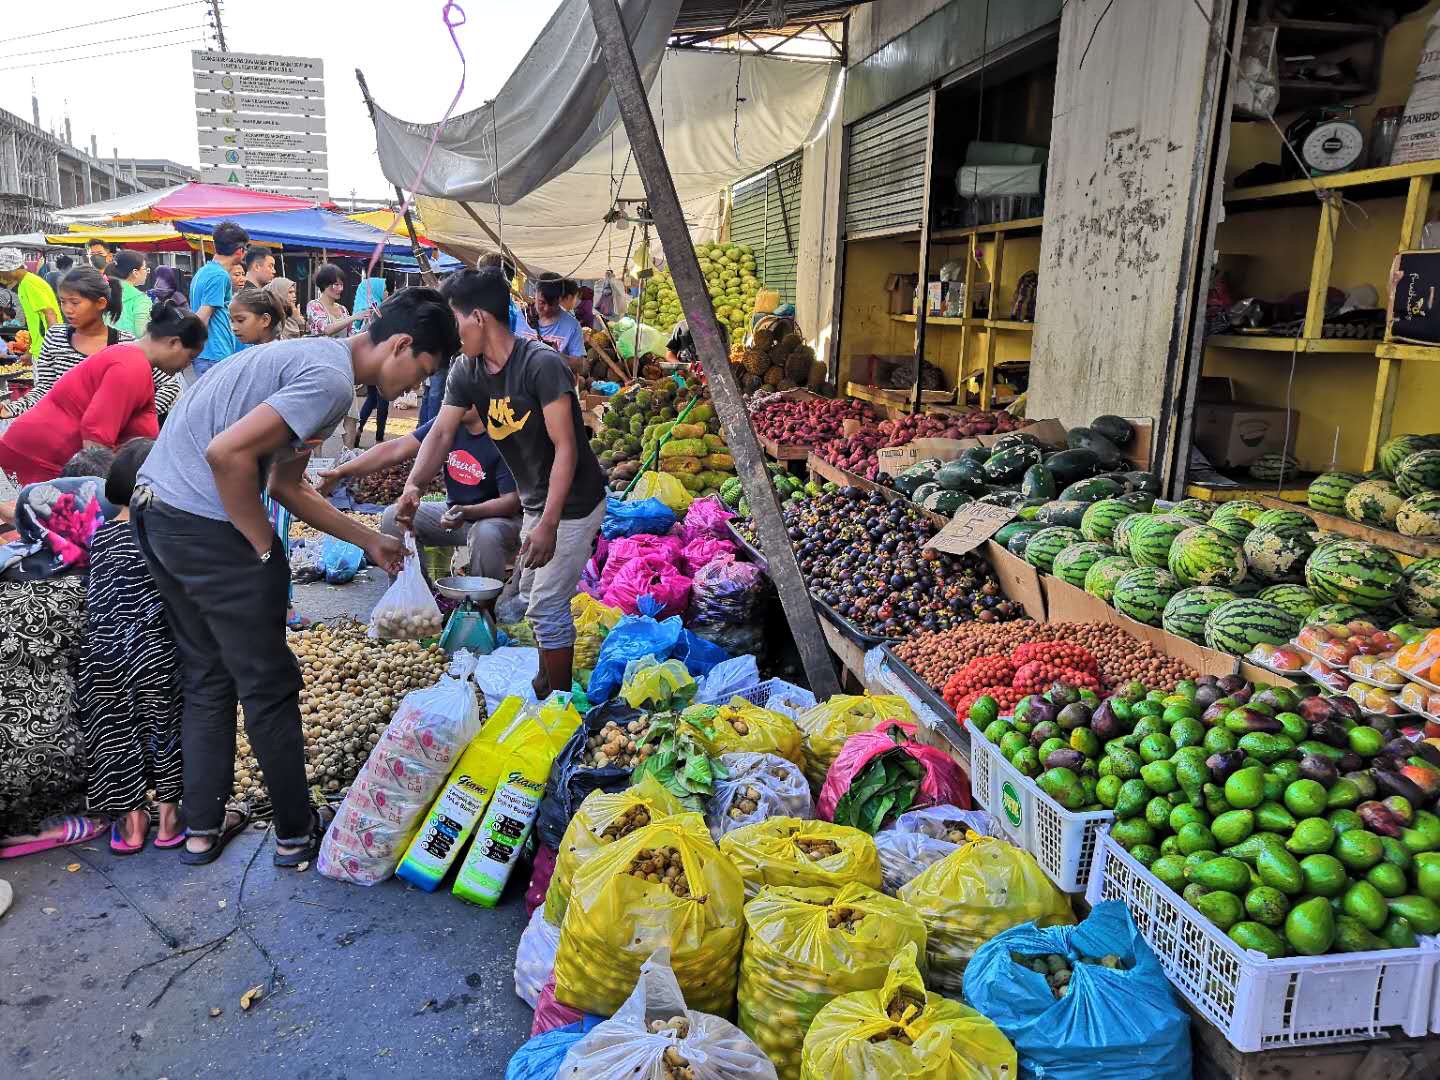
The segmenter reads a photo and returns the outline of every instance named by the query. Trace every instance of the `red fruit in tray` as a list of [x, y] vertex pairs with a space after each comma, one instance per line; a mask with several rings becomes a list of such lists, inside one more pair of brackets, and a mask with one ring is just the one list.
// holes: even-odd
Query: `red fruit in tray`
[[1300, 672], [1305, 663], [1305, 657], [1296, 649], [1287, 646], [1276, 649], [1270, 656], [1268, 662], [1270, 666], [1279, 670]]
[[1333, 667], [1345, 667], [1357, 653], [1360, 647], [1358, 643], [1336, 639], [1332, 639], [1323, 643], [1313, 651], [1327, 663]]

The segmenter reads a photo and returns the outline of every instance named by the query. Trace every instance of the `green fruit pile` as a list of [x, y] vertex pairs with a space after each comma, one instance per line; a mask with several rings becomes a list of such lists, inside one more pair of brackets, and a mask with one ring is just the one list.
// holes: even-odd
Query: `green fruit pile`
[[[693, 496], [719, 495], [723, 485], [735, 477], [734, 465], [712, 404], [703, 398], [692, 406], [679, 433], [673, 431], [693, 394], [670, 379], [661, 379], [650, 385], [635, 383], [611, 399], [603, 412], [601, 430], [589, 441], [614, 490], [623, 490], [641, 469], [644, 462], [651, 459], [651, 468], [674, 474]], [[660, 438], [670, 433], [671, 450], [688, 450], [685, 455], [670, 459], [668, 450], [654, 454]]]
[[[696, 253], [717, 318], [730, 332], [733, 341], [744, 337], [761, 283], [757, 276], [757, 262], [749, 245], [698, 244]], [[647, 281], [638, 300], [638, 314], [643, 322], [668, 331], [684, 314], [671, 274], [668, 270], [656, 274]]]
[[1011, 961], [1044, 977], [1051, 991], [1057, 999], [1066, 996], [1069, 992], [1074, 963], [1085, 963], [1113, 970], [1127, 970], [1120, 956], [1112, 954], [1101, 957], [1077, 955], [1072, 963], [1071, 957], [1061, 954], [1051, 954], [1027, 956], [1011, 952]]

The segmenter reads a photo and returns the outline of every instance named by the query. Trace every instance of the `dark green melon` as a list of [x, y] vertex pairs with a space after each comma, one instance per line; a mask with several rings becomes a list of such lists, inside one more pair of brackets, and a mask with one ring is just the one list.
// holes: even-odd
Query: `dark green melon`
[[1185, 586], [1207, 585], [1225, 587], [1238, 583], [1245, 577], [1247, 566], [1241, 543], [1207, 525], [1196, 525], [1183, 530], [1175, 539], [1169, 550], [1167, 564], [1170, 571]]
[[1361, 474], [1349, 472], [1328, 472], [1322, 474], [1311, 482], [1307, 490], [1307, 503], [1312, 509], [1326, 513], [1343, 516], [1345, 512], [1345, 499], [1351, 489], [1366, 478]]
[[1305, 625], [1324, 623], [1345, 623], [1355, 619], [1368, 619], [1371, 613], [1353, 605], [1342, 603], [1326, 603], [1314, 608], [1304, 620]]
[[1395, 477], [1403, 460], [1412, 454], [1429, 449], [1440, 449], [1440, 441], [1433, 435], [1403, 434], [1389, 439], [1380, 447], [1376, 462], [1379, 470], [1389, 479]]
[[1235, 598], [1235, 594], [1227, 589], [1216, 586], [1196, 586], [1179, 591], [1167, 602], [1162, 615], [1162, 627], [1168, 632], [1199, 644], [1204, 644], [1204, 624], [1210, 613], [1223, 604]]
[[1257, 529], [1283, 525], [1289, 527], [1312, 530], [1317, 528], [1314, 521], [1309, 515], [1297, 510], [1275, 508], [1267, 510], [1256, 518], [1252, 526]]
[[1237, 656], [1244, 655], [1258, 644], [1282, 645], [1291, 640], [1300, 629], [1300, 619], [1276, 605], [1256, 598], [1239, 598], [1224, 603], [1211, 612], [1205, 622], [1204, 639], [1208, 647]]
[[1095, 418], [1090, 424], [1090, 428], [1108, 439], [1117, 446], [1126, 446], [1132, 441], [1134, 434], [1134, 429], [1131, 423], [1123, 418], [1115, 415], [1107, 414]]
[[1395, 478], [1396, 483], [1403, 495], [1411, 497], [1426, 491], [1440, 490], [1440, 448], [1419, 451], [1404, 458], [1399, 465]]
[[1031, 466], [1040, 463], [1043, 453], [1039, 446], [1028, 443], [1017, 443], [1002, 450], [998, 449], [983, 463], [982, 469], [987, 481], [997, 484], [1010, 484], [1019, 482], [1027, 469]]
[[1055, 477], [1043, 464], [1036, 464], [1029, 467], [1025, 472], [1021, 480], [1020, 487], [1021, 493], [1028, 498], [1038, 498], [1050, 500], [1055, 498], [1057, 489]]
[[1394, 524], [1397, 531], [1406, 536], [1434, 540], [1440, 537], [1440, 492], [1432, 491], [1424, 491], [1406, 500], [1397, 511]]
[[1373, 544], [1358, 540], [1328, 540], [1317, 547], [1306, 562], [1304, 575], [1306, 584], [1320, 601], [1331, 603], [1346, 603], [1369, 610], [1383, 608], [1394, 603], [1402, 575], [1400, 563], [1392, 553]]
[[1313, 593], [1303, 585], [1295, 584], [1275, 584], [1266, 588], [1259, 593], [1257, 598], [1280, 607], [1303, 621], [1320, 606]]
[[1129, 531], [1127, 553], [1139, 566], [1160, 567], [1168, 568], [1168, 554], [1174, 541], [1184, 530], [1193, 526], [1194, 522], [1177, 514], [1139, 516]]
[[1135, 567], [1134, 562], [1124, 555], [1112, 555], [1098, 561], [1091, 566], [1085, 577], [1084, 588], [1086, 592], [1101, 599], [1108, 604], [1112, 602], [1114, 588], [1119, 579]]
[[1036, 519], [1052, 525], [1079, 529], [1086, 509], [1090, 504], [1074, 500], [1057, 500], [1048, 501], [1039, 507], [1035, 515]]
[[1002, 546], [1006, 546], [1015, 535], [1025, 532], [1035, 533], [1047, 527], [1045, 524], [1033, 521], [1017, 520], [1006, 524], [999, 529], [991, 539]]
[[1351, 520], [1377, 527], [1388, 528], [1393, 527], [1398, 511], [1404, 500], [1396, 484], [1388, 480], [1367, 480], [1353, 486], [1345, 497], [1345, 513]]
[[1104, 543], [1086, 542], [1071, 545], [1059, 552], [1052, 561], [1052, 574], [1076, 588], [1083, 588], [1088, 571], [1097, 562], [1114, 554], [1114, 550]]
[[1118, 499], [1105, 499], [1091, 504], [1084, 512], [1079, 528], [1086, 539], [1098, 543], [1111, 543], [1116, 526], [1126, 517], [1131, 516], [1139, 512], [1136, 508]]
[[973, 501], [972, 497], [964, 492], [946, 490], [938, 488], [921, 501], [921, 506], [926, 510], [947, 516], [951, 516], [963, 506]]
[[1440, 558], [1427, 558], [1418, 560], [1405, 567], [1398, 595], [1398, 601], [1401, 608], [1411, 619], [1428, 626], [1440, 625]]
[[1054, 558], [1062, 551], [1073, 544], [1084, 542], [1083, 536], [1077, 529], [1061, 526], [1052, 526], [1030, 537], [1024, 556], [1029, 563], [1047, 574], [1053, 572]]
[[1179, 583], [1167, 569], [1142, 565], [1126, 573], [1116, 581], [1112, 596], [1112, 604], [1120, 613], [1148, 625], [1160, 626], [1166, 604], [1180, 589]]
[[1304, 566], [1315, 546], [1313, 522], [1306, 518], [1306, 524], [1302, 527], [1285, 524], [1258, 526], [1247, 535], [1243, 544], [1244, 556], [1251, 571], [1260, 579], [1269, 583], [1298, 582], [1303, 580]]
[[1051, 527], [1044, 523], [1032, 521], [1013, 522], [1013, 526], [1021, 526], [1005, 538], [1004, 545], [1007, 551], [1018, 557], [1024, 557], [1030, 540], [1039, 533]]
[[1264, 483], [1283, 483], [1294, 478], [1299, 472], [1298, 462], [1293, 456], [1279, 453], [1265, 453], [1258, 458], [1248, 467], [1248, 472], [1251, 477]]
[[1055, 478], [1057, 484], [1066, 485], [1091, 476], [1099, 466], [1099, 458], [1093, 451], [1086, 449], [1072, 449], [1051, 454], [1043, 459], [1043, 463]]
[[1067, 486], [1058, 496], [1062, 500], [1083, 502], [1089, 504], [1105, 499], [1115, 498], [1126, 493], [1124, 485], [1106, 477], [1095, 477], [1077, 481]]

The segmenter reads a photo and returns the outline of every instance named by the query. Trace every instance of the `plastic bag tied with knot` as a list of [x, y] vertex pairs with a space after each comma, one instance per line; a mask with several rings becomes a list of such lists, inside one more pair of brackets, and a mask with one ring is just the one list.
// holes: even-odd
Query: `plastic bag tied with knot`
[[690, 540], [706, 536], [729, 540], [727, 523], [737, 516], [727, 509], [717, 496], [708, 496], [694, 501], [688, 509], [683, 523], [686, 536]]
[[808, 785], [800, 769], [789, 761], [770, 753], [731, 752], [721, 755], [720, 762], [729, 772], [729, 777], [715, 780], [714, 793], [706, 806], [706, 818], [712, 835], [717, 841], [728, 832], [774, 817], [805, 819], [813, 818], [813, 804]]
[[607, 496], [607, 511], [601, 526], [601, 535], [607, 539], [632, 536], [640, 533], [661, 534], [668, 532], [675, 522], [675, 509], [659, 498], [642, 498], [633, 502], [613, 495]]
[[792, 818], [771, 818], [727, 833], [720, 841], [720, 850], [732, 861], [744, 880], [746, 899], [751, 900], [766, 885], [839, 887], [855, 880], [877, 891], [881, 883], [880, 867], [873, 839], [860, 830], [827, 822]]
[[682, 615], [690, 604], [691, 590], [691, 579], [670, 563], [658, 561], [653, 555], [630, 560], [618, 571], [605, 588], [602, 598], [605, 604], [619, 609], [630, 615], [645, 615], [659, 619]]
[[893, 893], [933, 864], [953, 853], [975, 836], [1001, 836], [993, 819], [982, 811], [964, 810], [952, 805], [939, 805], [909, 811], [900, 815], [892, 825], [874, 836], [881, 864], [885, 891]]
[[713, 557], [696, 571], [691, 583], [690, 618], [694, 621], [716, 624], [742, 624], [752, 618], [764, 586], [764, 574], [753, 564], [739, 561], [734, 554], [722, 553]]
[[546, 920], [543, 907], [533, 912], [517, 946], [514, 973], [514, 983], [517, 996], [533, 1009], [537, 1007], [540, 995], [547, 983], [553, 980], [555, 958], [559, 943], [560, 929]]

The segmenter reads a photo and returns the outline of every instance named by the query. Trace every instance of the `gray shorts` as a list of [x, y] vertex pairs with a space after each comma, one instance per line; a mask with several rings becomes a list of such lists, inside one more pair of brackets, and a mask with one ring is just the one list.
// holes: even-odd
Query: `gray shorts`
[[[482, 519], [453, 529], [444, 528], [441, 523], [447, 504], [435, 502], [422, 502], [415, 515], [414, 528], [417, 544], [438, 547], [457, 547], [468, 543], [470, 552], [469, 575], [490, 577], [500, 581], [506, 581], [508, 564], [514, 559], [521, 541], [521, 518], [515, 517]], [[379, 530], [384, 534], [399, 537], [402, 531], [396, 522], [396, 509], [393, 504], [385, 510]]]
[[[602, 499], [594, 511], [586, 518], [562, 520], [558, 526], [554, 557], [544, 566], [533, 570], [518, 565], [501, 601], [517, 594], [526, 604], [525, 613], [533, 629], [540, 648], [550, 650], [572, 648], [576, 637], [571, 602], [576, 594], [579, 578], [593, 551], [595, 538], [606, 513], [607, 503]], [[520, 542], [539, 521], [541, 515], [525, 513]]]

